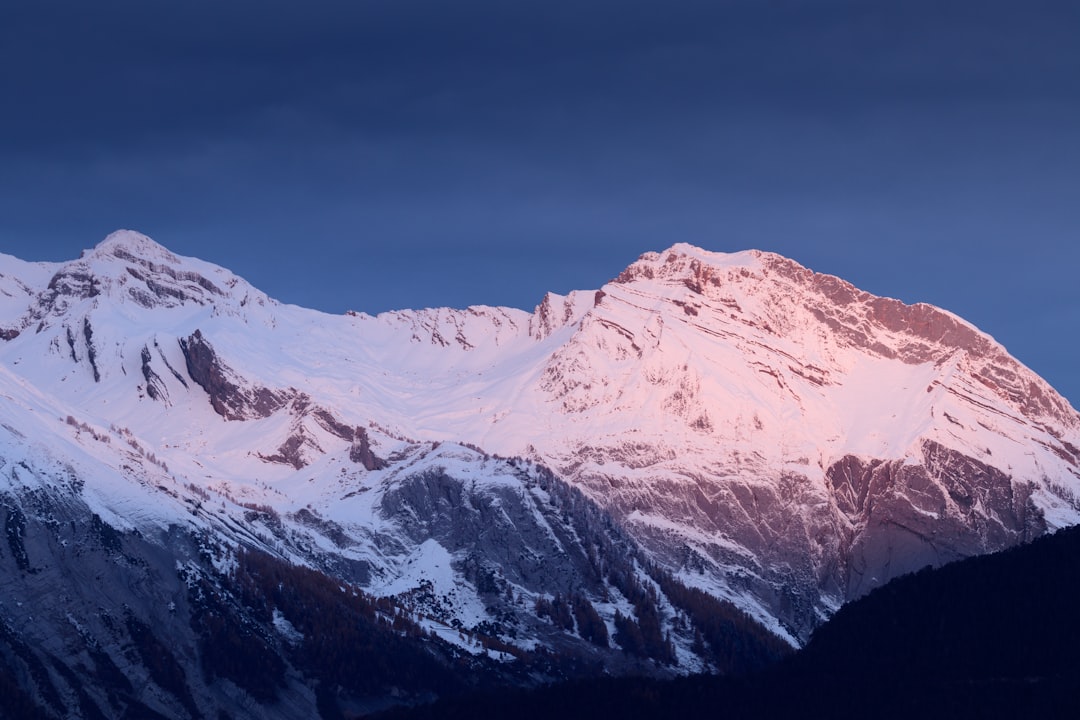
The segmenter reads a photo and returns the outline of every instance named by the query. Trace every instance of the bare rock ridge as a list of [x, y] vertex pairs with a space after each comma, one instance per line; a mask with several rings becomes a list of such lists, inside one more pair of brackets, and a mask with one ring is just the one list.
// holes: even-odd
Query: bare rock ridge
[[280, 394], [263, 387], [241, 387], [242, 382], [219, 358], [212, 345], [197, 328], [189, 337], [180, 339], [179, 343], [185, 359], [189, 377], [205, 391], [215, 412], [227, 420], [242, 420], [269, 416], [284, 405], [289, 399]]
[[358, 426], [355, 430], [354, 441], [349, 451], [349, 457], [353, 462], [361, 464], [364, 468], [370, 471], [383, 469], [388, 466], [385, 460], [375, 455], [371, 448], [368, 434], [365, 428]]
[[167, 402], [168, 397], [167, 390], [161, 379], [157, 374], [150, 364], [152, 356], [147, 346], [145, 344], [140, 353], [142, 373], [146, 383], [146, 391], [148, 396], [153, 399]]

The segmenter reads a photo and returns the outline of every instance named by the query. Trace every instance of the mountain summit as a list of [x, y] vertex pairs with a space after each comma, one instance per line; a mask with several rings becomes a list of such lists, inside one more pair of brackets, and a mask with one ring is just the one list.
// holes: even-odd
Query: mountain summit
[[[21, 593], [65, 563], [66, 547], [49, 522], [98, 522], [155, 556], [175, 552], [177, 536], [195, 538], [191, 557], [166, 561], [212, 577], [240, 547], [256, 547], [405, 606], [433, 632], [476, 632], [509, 648], [565, 648], [570, 638], [601, 653], [627, 648], [684, 671], [720, 667], [703, 648], [690, 597], [729, 602], [790, 645], [799, 645], [842, 604], [906, 572], [1014, 545], [1080, 520], [1080, 417], [1059, 394], [986, 335], [946, 310], [874, 296], [764, 251], [718, 254], [684, 244], [643, 256], [599, 289], [544, 297], [533, 312], [491, 306], [332, 316], [276, 302], [223, 268], [174, 254], [140, 234], [121, 230], [72, 263], [29, 263], [0, 255], [0, 442], [5, 501], [42, 540], [20, 543]], [[633, 619], [646, 640], [635, 641], [625, 618]], [[58, 604], [42, 613], [82, 615]]]

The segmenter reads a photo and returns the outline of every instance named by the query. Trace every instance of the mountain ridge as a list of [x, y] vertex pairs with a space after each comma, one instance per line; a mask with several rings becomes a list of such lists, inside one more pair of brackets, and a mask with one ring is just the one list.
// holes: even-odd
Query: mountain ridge
[[[416, 622], [468, 654], [477, 650], [464, 632], [487, 638], [480, 657], [555, 649], [628, 669], [644, 654], [658, 673], [720, 668], [691, 606], [707, 597], [737, 608], [790, 646], [799, 646], [844, 603], [915, 569], [1008, 547], [1080, 520], [1080, 416], [1054, 390], [988, 336], [945, 310], [880, 298], [768, 252], [714, 253], [684, 244], [643, 256], [597, 290], [545, 295], [532, 312], [489, 306], [332, 315], [277, 302], [222, 267], [173, 254], [145, 236], [122, 230], [69, 263], [35, 264], [0, 256], [0, 394], [0, 487], [13, 535], [39, 538], [12, 544], [13, 583], [29, 582], [31, 570], [65, 566], [64, 534], [46, 539], [57, 519], [165, 543], [182, 535], [217, 559], [178, 563], [206, 581], [229, 570], [232, 554], [247, 546], [317, 570], [410, 609]], [[611, 644], [593, 648], [600, 622]]]

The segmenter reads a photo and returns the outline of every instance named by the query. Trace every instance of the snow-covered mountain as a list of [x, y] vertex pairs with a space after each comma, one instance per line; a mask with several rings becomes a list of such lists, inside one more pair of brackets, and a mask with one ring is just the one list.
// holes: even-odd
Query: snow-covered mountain
[[[1080, 520], [1080, 416], [1055, 391], [985, 334], [943, 309], [875, 297], [768, 252], [717, 254], [683, 244], [644, 256], [599, 290], [544, 297], [535, 311], [482, 307], [336, 316], [278, 303], [222, 267], [176, 255], [138, 233], [121, 230], [72, 263], [32, 263], [0, 254], [0, 480], [13, 572], [1, 582], [5, 626], [29, 643], [34, 631], [25, 605], [116, 563], [106, 551], [85, 569], [76, 561], [83, 536], [137, 545], [144, 566], [163, 576], [174, 559], [186, 580], [150, 581], [113, 597], [119, 608], [141, 600], [190, 604], [193, 573], [227, 573], [239, 546], [256, 547], [388, 599], [427, 631], [475, 657], [509, 661], [508, 652], [575, 649], [612, 669], [630, 667], [628, 617], [664, 640], [641, 655], [685, 671], [719, 666], [716, 653], [702, 652], [701, 621], [686, 599], [694, 588], [734, 604], [788, 643], [798, 645], [841, 604], [907, 571], [1009, 546]], [[72, 619], [69, 643], [109, 633], [87, 629], [101, 594], [77, 589], [34, 610]], [[43, 630], [38, 640], [58, 653], [72, 651]], [[287, 619], [267, 626], [288, 640]], [[599, 617], [605, 642], [587, 629]]]

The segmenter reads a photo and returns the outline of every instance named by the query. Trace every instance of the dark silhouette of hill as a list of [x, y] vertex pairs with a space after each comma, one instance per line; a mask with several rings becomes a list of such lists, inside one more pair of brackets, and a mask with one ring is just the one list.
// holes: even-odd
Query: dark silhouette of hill
[[1080, 709], [1080, 528], [1070, 528], [1013, 549], [907, 575], [842, 608], [798, 654], [766, 671], [742, 677], [698, 676], [669, 681], [623, 679], [563, 685], [534, 691], [512, 691], [389, 713], [392, 718], [556, 718], [560, 720], [607, 718], [777, 718], [800, 717], [947, 718], [1076, 717]]

